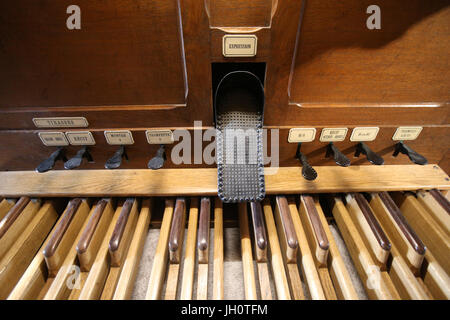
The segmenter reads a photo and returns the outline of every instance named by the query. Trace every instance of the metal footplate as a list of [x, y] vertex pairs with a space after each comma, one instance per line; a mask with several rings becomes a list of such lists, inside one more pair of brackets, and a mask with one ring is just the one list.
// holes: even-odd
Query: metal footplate
[[264, 93], [262, 85], [258, 78], [250, 72], [239, 71], [227, 74], [219, 84], [215, 98], [216, 113], [218, 182], [218, 195], [223, 202], [261, 201], [265, 195], [265, 191], [263, 147], [263, 117]]

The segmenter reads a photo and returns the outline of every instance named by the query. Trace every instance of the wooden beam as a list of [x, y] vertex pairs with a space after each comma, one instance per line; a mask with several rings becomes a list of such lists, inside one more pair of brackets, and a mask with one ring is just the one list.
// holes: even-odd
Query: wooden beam
[[[217, 195], [217, 168], [200, 168], [198, 169], [163, 169], [154, 171], [142, 169], [106, 170], [84, 170], [62, 171], [55, 170], [42, 174], [30, 171], [18, 171], [0, 172], [0, 195], [5, 197], [30, 196], [51, 197], [104, 196], [146, 196], [150, 195], [161, 196], [190, 195]], [[384, 166], [353, 166], [346, 168], [335, 166], [319, 166], [315, 168], [318, 173], [318, 178], [313, 181], [306, 181], [301, 174], [301, 167], [266, 168], [266, 194], [276, 194], [283, 193], [287, 194], [304, 193], [383, 191], [399, 191], [437, 188], [443, 190], [450, 189], [450, 182], [448, 175], [436, 165], [386, 165]], [[174, 186], [173, 181], [178, 181]]]

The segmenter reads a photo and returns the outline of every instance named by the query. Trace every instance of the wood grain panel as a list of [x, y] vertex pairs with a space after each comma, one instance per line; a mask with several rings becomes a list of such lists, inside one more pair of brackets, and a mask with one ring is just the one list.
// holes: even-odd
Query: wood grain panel
[[3, 28], [0, 29], [1, 46], [0, 57], [0, 68], [2, 72], [0, 83], [1, 107], [103, 106], [138, 105], [185, 104], [184, 59], [182, 55], [179, 22], [179, 13], [176, 1], [111, 0], [106, 3], [95, 1], [80, 0], [76, 3], [81, 9], [81, 30], [69, 30], [66, 26], [66, 9], [71, 3], [67, 1], [40, 1], [20, 0], [13, 3], [5, 2], [0, 3], [0, 11]]
[[[0, 170], [33, 170], [57, 148], [44, 146], [38, 136], [38, 131], [12, 131], [0, 131], [0, 153], [4, 156], [0, 157]], [[430, 163], [438, 163], [447, 150], [450, 149], [450, 125], [425, 126], [417, 140], [405, 142], [406, 144], [427, 158]], [[279, 166], [299, 166], [299, 162], [295, 157], [297, 144], [288, 142], [289, 127], [283, 127], [277, 131], [269, 127], [267, 131], [266, 156], [266, 164], [273, 166], [277, 163], [270, 158], [276, 156], [276, 143], [278, 143]], [[147, 163], [156, 153], [160, 145], [149, 145], [145, 136], [145, 129], [141, 128], [131, 129], [135, 145], [125, 146], [129, 161], [123, 161], [120, 168], [127, 169], [147, 168]], [[366, 143], [372, 150], [380, 154], [385, 160], [385, 164], [412, 164], [406, 155], [400, 154], [396, 157], [392, 157], [396, 143], [391, 139], [397, 127], [387, 126], [382, 126], [375, 141]], [[85, 169], [103, 169], [105, 163], [119, 147], [108, 145], [105, 138], [103, 129], [91, 130], [97, 145], [88, 147], [95, 162], [83, 162], [80, 168]], [[215, 163], [207, 164], [203, 159], [199, 165], [195, 163], [194, 152], [186, 150], [181, 154], [186, 161], [180, 162], [179, 158], [180, 152], [178, 142], [166, 146], [166, 152], [167, 160], [164, 164], [164, 168], [211, 167], [215, 167]], [[302, 144], [302, 151], [307, 157], [311, 165], [336, 165], [331, 157], [325, 157], [327, 143], [318, 141], [320, 136], [323, 126], [315, 126], [317, 132], [315, 141]], [[335, 143], [335, 146], [351, 160], [352, 165], [371, 165], [363, 155], [355, 159], [354, 154], [357, 143], [350, 141], [350, 136], [354, 126], [344, 125], [349, 128], [345, 141]], [[191, 145], [192, 151], [200, 142], [195, 142], [194, 133], [191, 126], [188, 130], [192, 141], [184, 142], [184, 137], [180, 137], [179, 141], [185, 145]], [[69, 146], [65, 148], [68, 157], [74, 156], [81, 146]], [[63, 169], [63, 161], [57, 161], [53, 169]], [[211, 143], [215, 144], [214, 141], [201, 141], [203, 149]], [[173, 130], [182, 129], [174, 127], [169, 128]], [[203, 127], [202, 130], [206, 130], [210, 127]], [[20, 151], [15, 147], [20, 145]], [[60, 130], [64, 132], [73, 130]], [[177, 149], [173, 150], [177, 145]]]
[[272, 0], [255, 0], [251, 1], [231, 0], [207, 0], [205, 3], [205, 8], [209, 10], [209, 20], [211, 26], [220, 27], [242, 27], [265, 26], [269, 26], [270, 24], [272, 7]]
[[448, 1], [432, 0], [427, 1], [415, 0], [403, 0], [397, 1], [381, 0], [376, 3], [381, 9], [381, 30], [369, 30], [366, 26], [366, 20], [369, 16], [365, 10], [374, 2], [367, 0], [347, 0], [343, 1], [307, 1], [301, 27], [290, 92], [290, 101], [299, 103], [303, 102], [324, 103], [381, 103], [448, 102], [450, 97], [450, 84], [447, 80], [450, 68], [448, 57], [449, 43], [442, 40], [448, 38], [449, 32], [450, 7]]
[[[149, 170], [98, 170], [94, 172], [88, 170], [66, 171], [52, 171], [42, 174], [28, 171], [6, 172], [0, 172], [0, 180], [4, 181], [0, 188], [0, 194], [7, 197], [20, 195], [37, 196], [111, 196], [188, 195], [212, 195], [217, 194], [217, 169], [162, 169], [157, 171]], [[265, 170], [266, 178], [266, 194], [279, 194], [341, 192], [354, 192], [399, 191], [437, 188], [443, 190], [450, 189], [449, 177], [436, 165], [428, 165], [422, 166], [414, 165], [386, 166], [354, 166], [346, 168], [336, 166], [330, 167], [326, 166], [317, 167], [318, 177], [315, 181], [308, 181], [303, 178], [299, 167], [269, 168]]]

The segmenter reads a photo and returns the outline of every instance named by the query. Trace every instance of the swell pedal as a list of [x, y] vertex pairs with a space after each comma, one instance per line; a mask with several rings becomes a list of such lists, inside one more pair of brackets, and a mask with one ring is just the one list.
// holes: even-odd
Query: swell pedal
[[219, 198], [225, 202], [260, 201], [265, 197], [265, 189], [262, 134], [263, 130], [264, 92], [263, 85], [255, 74], [245, 71], [233, 71], [223, 77], [218, 86], [215, 96], [215, 108], [217, 139], [218, 190]]

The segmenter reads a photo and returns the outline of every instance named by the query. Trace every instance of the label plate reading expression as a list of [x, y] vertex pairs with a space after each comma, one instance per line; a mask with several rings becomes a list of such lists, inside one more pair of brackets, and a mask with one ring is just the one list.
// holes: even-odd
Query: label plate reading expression
[[95, 141], [93, 137], [91, 132], [87, 131], [73, 131], [69, 132], [66, 132], [66, 136], [68, 140], [71, 145], [95, 145]]
[[350, 138], [350, 141], [371, 141], [375, 140], [379, 130], [379, 127], [357, 127], [353, 129], [352, 134]]
[[146, 133], [147, 140], [149, 144], [171, 144], [174, 142], [172, 130], [147, 130]]
[[115, 131], [105, 131], [104, 134], [108, 144], [113, 145], [129, 145], [134, 144], [134, 139], [133, 141], [132, 133], [128, 130], [117, 130]]
[[69, 143], [66, 138], [66, 137], [63, 132], [39, 132], [38, 135], [42, 142], [45, 146], [65, 146], [69, 145]]
[[223, 35], [223, 55], [226, 57], [252, 57], [256, 55], [257, 49], [257, 37], [254, 35], [241, 35], [234, 34], [230, 35]]
[[292, 128], [289, 130], [288, 141], [290, 143], [307, 142], [311, 142], [315, 139], [316, 130], [315, 128]]

